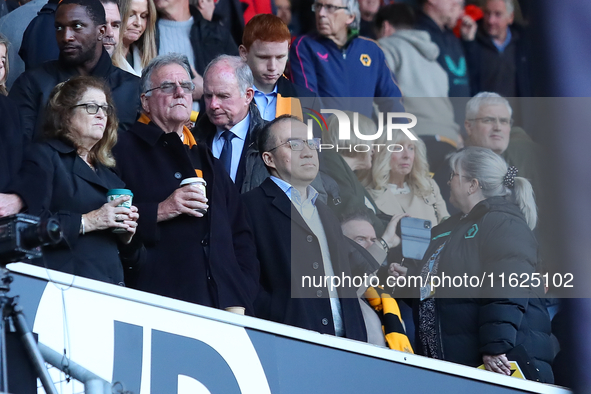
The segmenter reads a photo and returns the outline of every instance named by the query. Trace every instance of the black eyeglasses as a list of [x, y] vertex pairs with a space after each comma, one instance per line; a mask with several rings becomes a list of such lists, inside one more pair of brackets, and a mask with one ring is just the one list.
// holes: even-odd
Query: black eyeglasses
[[99, 109], [102, 109], [104, 114], [108, 116], [112, 115], [113, 111], [113, 107], [110, 105], [100, 105], [93, 103], [82, 103], [84, 104], [79, 104], [72, 107], [72, 108], [81, 107], [85, 107], [85, 109], [87, 113], [92, 115], [97, 114]]
[[314, 150], [319, 150], [321, 138], [314, 138], [309, 140], [295, 139], [291, 139], [269, 150], [268, 153], [284, 145], [289, 144], [291, 151], [302, 151], [305, 145], [307, 145], [309, 149]]
[[339, 10], [343, 9], [347, 9], [347, 7], [345, 6], [337, 6], [329, 4], [325, 4], [316, 2], [312, 4], [311, 9], [314, 12], [320, 12], [322, 8], [326, 9], [327, 13], [331, 14]]
[[482, 118], [467, 119], [470, 121], [479, 121], [484, 124], [486, 125], [490, 125], [494, 124], [498, 121], [501, 126], [512, 126], [513, 124], [513, 119], [511, 118], [507, 118], [487, 117], [480, 117]]
[[146, 94], [154, 90], [159, 89], [166, 94], [171, 94], [175, 92], [179, 86], [180, 86], [185, 94], [192, 93], [195, 88], [195, 84], [190, 81], [185, 81], [177, 84], [170, 82], [166, 82], [157, 87], [150, 89], [145, 92]]

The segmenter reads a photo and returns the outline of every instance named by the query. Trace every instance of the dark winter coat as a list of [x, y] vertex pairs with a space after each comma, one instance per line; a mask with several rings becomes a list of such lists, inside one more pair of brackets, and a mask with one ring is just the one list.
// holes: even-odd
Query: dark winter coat
[[[258, 255], [261, 264], [260, 289], [255, 306], [256, 316], [261, 318], [333, 335], [335, 334], [330, 303], [327, 287], [301, 287], [302, 276], [325, 276], [319, 241], [285, 194], [269, 177], [260, 187], [242, 195], [255, 236]], [[340, 228], [340, 224], [330, 209], [317, 200], [316, 206], [326, 234], [335, 275], [351, 275], [348, 256], [349, 248]], [[355, 290], [350, 288], [340, 288], [339, 292], [346, 338], [367, 341], [367, 336], [359, 302], [355, 294]]]
[[[147, 251], [147, 262], [130, 285], [141, 290], [221, 309], [232, 306], [244, 306], [248, 315], [253, 313], [253, 302], [258, 290], [259, 267], [252, 233], [247, 223], [242, 203], [232, 181], [221, 164], [204, 144], [184, 145], [176, 133], [166, 133], [152, 122], [146, 124], [139, 121], [127, 132], [122, 133], [114, 150], [119, 174], [134, 194], [133, 202], [139, 209], [138, 238], [145, 244]], [[170, 196], [179, 186], [182, 179], [196, 176], [196, 169], [201, 169], [205, 180], [209, 209], [202, 219], [183, 214], [168, 221], [157, 222], [158, 204]]]
[[503, 52], [499, 52], [493, 42], [491, 37], [480, 28], [477, 35], [475, 49], [468, 57], [468, 62], [471, 78], [473, 94], [483, 91], [495, 92], [504, 97], [530, 97], [532, 93], [529, 58], [527, 48], [527, 42], [524, 35], [524, 30], [514, 26], [510, 27], [512, 35], [511, 40]]
[[125, 268], [135, 267], [140, 255], [135, 252], [140, 250], [142, 244], [137, 242], [130, 246], [118, 245], [118, 236], [109, 229], [80, 234], [82, 215], [97, 209], [107, 202], [107, 193], [109, 189], [124, 188], [126, 184], [109, 168], [97, 163], [95, 172], [80, 158], [71, 144], [57, 140], [50, 140], [44, 143], [32, 144], [27, 151], [21, 170], [8, 191], [19, 195], [27, 208], [27, 213], [37, 216], [46, 217], [52, 214], [59, 220], [65, 239], [57, 245], [44, 248], [43, 258], [33, 263], [52, 269], [72, 274], [115, 284], [124, 284], [124, 267], [120, 258], [124, 260]]
[[[505, 354], [518, 345], [523, 345], [538, 371], [542, 382], [554, 382], [551, 366], [554, 356], [552, 344], [550, 319], [545, 305], [543, 284], [536, 287], [510, 287], [508, 278], [512, 273], [517, 275], [539, 273], [538, 245], [533, 233], [529, 228], [518, 206], [503, 197], [493, 197], [478, 203], [464, 219], [461, 214], [457, 214], [433, 229], [431, 243], [423, 261], [408, 274], [418, 275], [422, 267], [441, 244], [447, 242], [441, 253], [437, 274], [441, 276], [443, 272], [450, 277], [467, 275], [485, 279], [482, 287], [457, 289], [449, 286], [436, 289], [436, 326], [438, 330], [440, 353], [445, 360], [477, 367], [482, 364], [482, 355], [492, 355]], [[421, 355], [420, 341], [417, 341], [417, 353]], [[499, 274], [504, 274], [504, 286], [500, 279]]]
[[16, 105], [7, 97], [0, 95], [0, 119], [3, 119], [0, 123], [0, 191], [3, 191], [8, 185], [11, 180], [16, 174], [20, 167], [23, 157], [25, 140], [20, 127], [20, 121]]

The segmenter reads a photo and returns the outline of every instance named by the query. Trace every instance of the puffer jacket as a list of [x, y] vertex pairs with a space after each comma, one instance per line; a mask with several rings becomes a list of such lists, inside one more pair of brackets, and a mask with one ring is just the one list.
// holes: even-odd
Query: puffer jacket
[[[466, 273], [468, 277], [476, 276], [483, 281], [482, 285], [466, 288], [454, 288], [449, 285], [436, 289], [436, 324], [441, 356], [445, 360], [477, 367], [482, 364], [482, 355], [505, 354], [518, 345], [523, 345], [538, 372], [542, 382], [553, 383], [553, 376], [551, 366], [554, 356], [550, 319], [543, 298], [543, 284], [536, 287], [510, 287], [509, 274], [527, 274], [530, 278], [533, 273], [539, 272], [538, 244], [518, 206], [504, 197], [492, 197], [477, 204], [465, 218], [460, 212], [433, 229], [431, 243], [423, 261], [412, 269], [412, 275], [420, 275], [420, 270], [441, 244], [447, 242], [441, 253], [436, 276], [463, 277]], [[419, 340], [417, 341], [417, 354], [424, 354]]]

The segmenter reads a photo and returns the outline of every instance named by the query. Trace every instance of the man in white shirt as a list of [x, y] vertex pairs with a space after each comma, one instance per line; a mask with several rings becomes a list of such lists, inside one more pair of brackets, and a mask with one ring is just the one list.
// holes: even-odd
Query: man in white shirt
[[243, 196], [251, 225], [254, 231], [258, 255], [261, 265], [260, 290], [255, 305], [255, 316], [324, 333], [365, 341], [367, 336], [359, 303], [356, 297], [355, 288], [350, 285], [338, 287], [322, 284], [318, 286], [309, 284], [306, 278], [313, 278], [314, 283], [323, 278], [351, 277], [349, 262], [350, 248], [348, 242], [343, 235], [336, 217], [328, 207], [317, 199], [319, 193], [310, 185], [318, 173], [318, 139], [307, 140], [307, 126], [292, 116], [284, 115], [269, 123], [260, 133], [258, 143], [265, 164], [271, 175], [261, 185]]
[[[226, 170], [241, 192], [245, 192], [258, 185], [267, 177], [267, 173], [258, 154], [254, 143], [257, 134], [264, 124], [253, 101], [253, 76], [247, 64], [242, 61], [240, 57], [234, 56], [221, 55], [212, 61], [204, 71], [204, 96], [206, 117], [202, 113], [198, 120], [195, 131], [197, 139], [207, 144], [211, 149], [215, 157], [221, 160]], [[253, 181], [253, 176], [261, 177], [258, 181]], [[251, 182], [255, 183], [252, 187]]]

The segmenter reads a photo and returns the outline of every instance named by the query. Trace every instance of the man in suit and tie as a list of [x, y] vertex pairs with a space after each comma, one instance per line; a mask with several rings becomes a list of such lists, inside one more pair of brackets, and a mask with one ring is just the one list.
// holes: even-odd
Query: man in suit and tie
[[319, 193], [310, 185], [318, 173], [318, 155], [319, 139], [308, 140], [306, 125], [293, 116], [283, 115], [269, 123], [262, 129], [258, 139], [258, 144], [264, 163], [271, 175], [258, 187], [242, 195], [255, 236], [255, 241], [261, 266], [260, 287], [255, 304], [255, 315], [262, 318], [324, 333], [365, 341], [367, 336], [359, 302], [354, 288], [345, 286], [334, 289], [323, 284], [317, 287], [306, 282], [306, 277], [315, 278], [316, 284], [319, 278], [351, 276], [349, 263], [350, 247], [341, 230], [339, 222], [330, 209], [317, 199]]
[[204, 89], [205, 111], [207, 116], [201, 115], [197, 122], [195, 134], [197, 139], [207, 144], [216, 158], [220, 159], [239, 191], [245, 192], [259, 185], [268, 176], [254, 143], [259, 130], [263, 127], [264, 123], [254, 102], [253, 79], [252, 72], [248, 66], [241, 58], [236, 56], [220, 55], [207, 66], [204, 73]]

